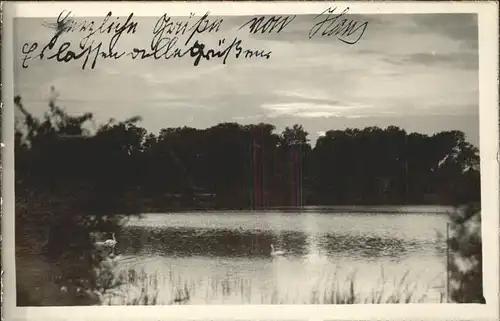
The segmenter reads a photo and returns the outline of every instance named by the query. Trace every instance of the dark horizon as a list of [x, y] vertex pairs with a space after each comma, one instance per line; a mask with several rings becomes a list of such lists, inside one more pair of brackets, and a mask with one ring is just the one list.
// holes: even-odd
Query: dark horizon
[[[445, 130], [448, 131], [458, 130], [463, 131], [467, 141], [479, 148], [479, 125], [476, 129], [462, 130], [467, 126], [464, 124], [479, 123], [479, 114], [474, 114], [466, 115], [457, 114], [455, 115], [413, 115], [412, 118], [391, 116], [392, 117], [386, 117], [379, 115], [371, 116], [369, 120], [365, 120], [361, 121], [356, 118], [339, 117], [331, 118], [323, 118], [322, 124], [322, 128], [326, 128], [327, 124], [331, 124], [330, 130], [361, 129], [368, 127], [378, 127], [384, 129], [391, 126], [395, 126], [404, 130], [408, 133], [419, 133], [431, 136]], [[180, 128], [185, 127], [200, 130], [206, 130], [216, 126], [222, 123], [235, 123], [241, 125], [256, 125], [260, 123], [268, 123], [264, 121], [256, 122], [244, 122], [236, 120], [227, 120], [199, 126], [194, 126], [191, 124], [187, 124], [176, 126], [171, 126], [150, 131], [150, 133], [158, 134], [162, 129], [171, 128]], [[280, 131], [295, 124], [294, 118], [281, 118], [279, 119], [267, 119], [270, 121], [279, 121], [275, 125], [275, 131]], [[310, 145], [314, 146], [319, 138], [322, 137], [327, 130], [323, 130], [318, 132], [309, 132]], [[66, 104], [71, 106], [72, 102], [62, 99], [58, 99], [59, 103], [68, 114], [72, 115], [78, 113], [70, 112], [72, 108], [66, 108]], [[43, 109], [38, 109], [30, 108], [30, 112], [35, 116], [42, 116]], [[43, 106], [42, 101], [22, 100], [29, 105]], [[309, 130], [306, 124], [310, 123], [310, 119], [304, 118], [302, 124], [305, 130]], [[91, 131], [96, 128], [96, 124], [89, 124], [86, 128]], [[22, 119], [22, 115], [16, 109], [16, 120]], [[431, 125], [436, 128], [432, 130], [427, 129]], [[316, 127], [316, 124], [312, 124], [308, 127]], [[315, 119], [315, 123], [322, 119]], [[101, 118], [102, 123], [107, 121]], [[144, 123], [143, 117], [140, 124]], [[47, 105], [46, 101], [43, 105]]]
[[479, 150], [467, 141], [462, 131], [443, 131], [431, 136], [418, 133], [408, 133], [399, 127], [329, 130], [312, 146], [309, 141], [309, 133], [300, 125], [296, 124], [277, 134], [273, 124], [242, 125], [235, 123], [224, 123], [202, 130], [189, 127], [165, 128], [157, 135], [140, 126], [141, 118], [137, 116], [123, 121], [111, 121], [102, 125], [92, 133], [85, 129], [87, 124], [92, 124], [93, 114], [87, 113], [77, 116], [69, 116], [52, 101], [45, 120], [38, 120], [27, 111], [20, 97], [16, 100], [17, 109], [25, 114], [25, 125], [30, 129], [24, 139], [19, 132], [16, 142], [16, 188], [22, 194], [34, 188], [58, 199], [83, 194], [91, 198], [83, 206], [90, 211], [123, 211], [129, 213], [139, 211], [177, 209], [198, 207], [207, 208], [261, 209], [271, 207], [299, 207], [309, 205], [375, 205], [430, 204], [455, 205], [480, 200], [479, 165]]

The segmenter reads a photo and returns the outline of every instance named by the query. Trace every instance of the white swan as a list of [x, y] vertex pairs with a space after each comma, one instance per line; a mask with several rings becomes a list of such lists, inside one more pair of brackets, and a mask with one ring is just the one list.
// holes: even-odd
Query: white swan
[[115, 233], [112, 233], [112, 239], [108, 239], [104, 241], [105, 244], [110, 247], [115, 247], [117, 243], [116, 239], [115, 238]]
[[99, 241], [95, 242], [95, 245], [98, 247], [102, 247], [113, 248], [116, 246], [117, 242], [115, 238], [115, 233], [112, 233], [112, 239], [108, 239], [104, 241]]
[[284, 255], [285, 253], [285, 251], [281, 250], [275, 250], [274, 246], [275, 245], [271, 244], [271, 256], [277, 256]]

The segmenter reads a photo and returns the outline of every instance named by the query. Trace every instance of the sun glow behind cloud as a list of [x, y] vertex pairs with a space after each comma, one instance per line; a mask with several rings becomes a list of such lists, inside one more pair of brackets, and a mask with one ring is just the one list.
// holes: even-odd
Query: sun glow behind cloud
[[273, 117], [288, 116], [294, 116], [310, 118], [319, 117], [329, 117], [344, 116], [342, 117], [356, 116], [355, 113], [370, 107], [365, 106], [345, 105], [322, 104], [302, 102], [295, 102], [293, 103], [262, 104], [262, 108], [269, 111], [267, 116], [273, 118]]

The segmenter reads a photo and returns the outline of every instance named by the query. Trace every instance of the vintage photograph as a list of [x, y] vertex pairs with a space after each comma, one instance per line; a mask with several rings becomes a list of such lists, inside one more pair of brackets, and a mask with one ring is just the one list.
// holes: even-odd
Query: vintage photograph
[[16, 306], [167, 305], [191, 305], [476, 303], [484, 304], [482, 268], [478, 14], [468, 13], [408, 14], [354, 14], [345, 6], [326, 6], [319, 14], [219, 16], [203, 10], [190, 16], [170, 16], [167, 9], [154, 17], [104, 15], [77, 17], [69, 8], [57, 17], [39, 18], [16, 17], [14, 21], [15, 197]]

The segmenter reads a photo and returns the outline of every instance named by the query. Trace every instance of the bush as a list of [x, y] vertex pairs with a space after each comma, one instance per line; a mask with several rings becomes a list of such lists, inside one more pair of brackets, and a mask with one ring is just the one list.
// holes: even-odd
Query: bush
[[450, 279], [449, 288], [451, 300], [457, 303], [486, 303], [483, 294], [482, 259], [481, 220], [481, 212], [479, 204], [472, 204], [461, 208], [457, 211], [457, 215], [452, 216], [452, 220], [450, 228], [449, 247], [450, 251], [449, 266], [449, 277]]

